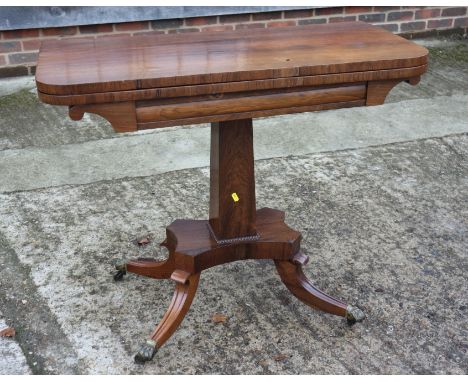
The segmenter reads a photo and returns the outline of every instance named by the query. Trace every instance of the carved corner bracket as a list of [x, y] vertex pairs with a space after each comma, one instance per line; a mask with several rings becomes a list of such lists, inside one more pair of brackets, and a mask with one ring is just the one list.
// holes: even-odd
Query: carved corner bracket
[[117, 132], [132, 132], [137, 130], [137, 124], [135, 102], [120, 102], [118, 103], [110, 103], [90, 104], [69, 106], [69, 115], [71, 119], [77, 121], [82, 119], [85, 112], [99, 115], [109, 121], [113, 128]]
[[371, 106], [380, 105], [384, 103], [387, 96], [392, 89], [400, 82], [404, 81], [412, 85], [416, 85], [420, 80], [420, 76], [418, 76], [405, 79], [398, 79], [386, 80], [370, 81], [368, 82], [367, 89], [366, 106]]

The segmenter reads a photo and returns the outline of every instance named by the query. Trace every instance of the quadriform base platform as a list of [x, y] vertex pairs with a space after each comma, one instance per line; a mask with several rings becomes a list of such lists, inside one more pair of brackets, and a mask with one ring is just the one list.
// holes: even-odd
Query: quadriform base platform
[[267, 29], [254, 32], [244, 31], [171, 35], [139, 36], [90, 40], [65, 40], [44, 42], [41, 48], [37, 68], [36, 81], [40, 99], [46, 103], [69, 106], [69, 116], [78, 121], [86, 111], [106, 118], [118, 133], [186, 124], [211, 122], [211, 155], [209, 220], [176, 220], [167, 227], [167, 239], [161, 244], [169, 249], [169, 257], [164, 261], [137, 259], [117, 264], [116, 281], [130, 272], [158, 279], [172, 279], [175, 283], [175, 293], [166, 314], [135, 356], [137, 362], [149, 361], [174, 332], [188, 311], [196, 291], [201, 272], [211, 267], [233, 261], [248, 259], [270, 259], [274, 261], [281, 280], [298, 299], [310, 306], [347, 319], [350, 324], [365, 318], [362, 311], [324, 293], [313, 286], [301, 270], [309, 259], [300, 249], [301, 234], [284, 224], [284, 212], [266, 208], [256, 210], [252, 118], [283, 114], [382, 104], [389, 91], [402, 80], [415, 85], [426, 70], [428, 50], [379, 28], [360, 22]]

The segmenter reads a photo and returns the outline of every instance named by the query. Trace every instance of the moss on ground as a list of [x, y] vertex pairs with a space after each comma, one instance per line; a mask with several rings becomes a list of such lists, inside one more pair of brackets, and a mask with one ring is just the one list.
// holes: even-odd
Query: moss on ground
[[450, 45], [446, 47], [432, 47], [428, 48], [430, 57], [430, 61], [436, 61], [440, 64], [449, 65], [460, 65], [468, 67], [468, 43], [464, 42], [460, 42], [453, 45]]
[[0, 97], [0, 108], [15, 107], [19, 105], [31, 106], [40, 104], [36, 95], [32, 93], [30, 89], [23, 89], [15, 93]]

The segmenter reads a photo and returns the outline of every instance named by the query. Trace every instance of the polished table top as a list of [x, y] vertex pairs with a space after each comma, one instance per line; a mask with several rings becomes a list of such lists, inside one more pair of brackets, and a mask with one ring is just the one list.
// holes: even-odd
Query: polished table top
[[38, 91], [49, 95], [66, 95], [144, 89], [160, 87], [205, 84], [343, 73], [417, 67], [427, 63], [427, 50], [413, 43], [382, 29], [363, 22], [345, 22], [332, 24], [276, 28], [208, 33], [192, 33], [176, 35], [132, 36], [91, 39], [68, 39], [44, 42], [40, 51], [36, 75]]
[[189, 33], [177, 35], [131, 36], [91, 39], [68, 39], [44, 42], [39, 54], [36, 78], [39, 98], [46, 103], [70, 106], [70, 118], [77, 120], [86, 112], [98, 114], [107, 119], [116, 131], [123, 132], [171, 126], [261, 117], [284, 114], [381, 104], [392, 87], [403, 80], [415, 84], [427, 68], [427, 49], [380, 28], [361, 22], [345, 22], [331, 24], [210, 33]]

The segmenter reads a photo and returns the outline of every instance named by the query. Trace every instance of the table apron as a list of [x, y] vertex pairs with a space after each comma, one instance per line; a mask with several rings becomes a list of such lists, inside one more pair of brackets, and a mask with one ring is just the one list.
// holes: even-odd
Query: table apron
[[366, 93], [366, 84], [320, 89], [272, 94], [260, 95], [239, 94], [233, 98], [217, 100], [209, 100], [195, 101], [188, 97], [181, 98], [179, 103], [159, 104], [141, 107], [137, 104], [136, 113], [138, 123], [146, 123], [156, 121], [164, 121], [187, 118], [258, 111], [307, 106], [340, 102], [345, 102], [361, 100], [365, 99]]

